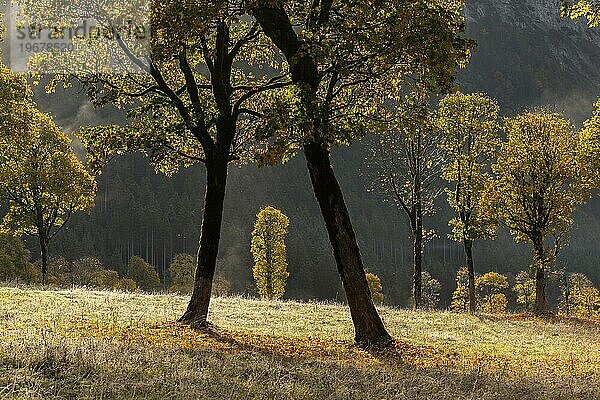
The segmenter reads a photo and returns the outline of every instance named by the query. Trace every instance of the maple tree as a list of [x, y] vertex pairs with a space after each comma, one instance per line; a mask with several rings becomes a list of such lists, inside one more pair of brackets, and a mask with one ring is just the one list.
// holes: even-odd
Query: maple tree
[[74, 212], [89, 211], [93, 207], [96, 189], [96, 182], [77, 158], [71, 146], [71, 140], [60, 129], [49, 116], [39, 111], [30, 100], [19, 101], [16, 105], [12, 100], [8, 102], [15, 108], [7, 110], [10, 114], [8, 120], [19, 125], [13, 125], [3, 128], [9, 130], [13, 127], [12, 135], [2, 136], [0, 143], [0, 196], [8, 202], [9, 209], [2, 222], [2, 230], [17, 235], [27, 234], [38, 238], [41, 256], [42, 283], [48, 283], [48, 244], [64, 227]]
[[457, 215], [448, 223], [452, 228], [451, 239], [463, 244], [468, 276], [469, 312], [476, 312], [475, 276], [473, 254], [473, 241], [480, 239], [493, 239], [496, 233], [495, 224], [479, 212], [479, 206], [486, 188], [491, 182], [490, 164], [495, 157], [500, 143], [499, 130], [499, 106], [494, 100], [482, 94], [470, 94], [454, 93], [441, 100], [436, 120], [436, 127], [443, 135], [442, 146], [446, 160], [443, 166], [443, 177], [449, 184], [446, 190], [448, 203]]
[[538, 112], [520, 115], [514, 118], [507, 118], [504, 127], [507, 137], [494, 168], [495, 180], [484, 200], [486, 204], [494, 204], [494, 213], [502, 224], [509, 228], [517, 242], [528, 242], [533, 245], [534, 253], [532, 269], [536, 285], [536, 291], [534, 311], [539, 314], [546, 311], [545, 291], [547, 274], [572, 224], [572, 215], [576, 206], [585, 202], [589, 196], [589, 191], [584, 184], [586, 178], [580, 166], [578, 152], [578, 135], [572, 130], [568, 121], [558, 114]]

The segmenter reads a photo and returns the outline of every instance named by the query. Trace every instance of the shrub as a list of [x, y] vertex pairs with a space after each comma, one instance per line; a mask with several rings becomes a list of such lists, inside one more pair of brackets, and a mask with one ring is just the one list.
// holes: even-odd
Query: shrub
[[422, 308], [428, 310], [432, 310], [436, 309], [439, 302], [440, 295], [441, 289], [441, 285], [439, 281], [431, 276], [428, 272], [424, 271], [422, 273], [422, 295], [421, 304]]
[[490, 313], [496, 313], [505, 312], [507, 307], [508, 302], [506, 296], [503, 292], [509, 286], [507, 278], [503, 275], [495, 272], [489, 272], [477, 278], [475, 284], [479, 297], [479, 303], [483, 311]]
[[456, 288], [453, 293], [451, 305], [451, 309], [455, 311], [463, 312], [467, 312], [469, 309], [469, 300], [468, 277], [468, 271], [467, 267], [462, 267], [457, 271], [456, 280]]
[[170, 291], [187, 294], [193, 292], [196, 265], [196, 261], [194, 257], [188, 254], [177, 254], [174, 258], [168, 268], [171, 279], [171, 284], [169, 287]]
[[212, 292], [214, 296], [219, 297], [224, 297], [230, 295], [231, 286], [230, 282], [222, 275], [218, 275], [214, 277], [213, 283]]
[[600, 291], [596, 288], [588, 277], [581, 273], [574, 273], [566, 275], [561, 284], [561, 298], [559, 304], [559, 312], [565, 315], [573, 315], [585, 318], [600, 318]]
[[98, 259], [90, 257], [86, 257], [75, 260], [72, 264], [71, 269], [72, 279], [74, 284], [86, 286], [95, 286], [94, 279], [94, 275], [99, 271], [103, 270], [102, 263]]
[[135, 256], [131, 258], [131, 259], [127, 267], [127, 277], [134, 281], [143, 291], [152, 291], [158, 289], [161, 283], [160, 278], [155, 269], [151, 266], [142, 258]]
[[27, 281], [28, 269], [31, 268], [30, 258], [30, 254], [22, 240], [8, 235], [0, 234], [0, 281], [4, 282], [7, 281], [23, 280]]
[[517, 296], [516, 300], [518, 304], [522, 305], [526, 311], [532, 311], [535, 303], [535, 280], [531, 277], [529, 273], [525, 271], [520, 271], [515, 277], [515, 284], [513, 290]]
[[[73, 284], [71, 272], [71, 266], [68, 260], [63, 257], [54, 257], [49, 261], [48, 266], [48, 284], [52, 286], [59, 287], [68, 287]], [[41, 262], [37, 260], [36, 265], [41, 271]]]
[[125, 291], [130, 292], [136, 291], [138, 288], [136, 282], [129, 278], [120, 278], [115, 284], [114, 289], [117, 290]]
[[29, 262], [25, 267], [23, 275], [24, 282], [29, 283], [27, 284], [37, 285], [42, 283], [42, 272], [39, 263], [34, 264]]

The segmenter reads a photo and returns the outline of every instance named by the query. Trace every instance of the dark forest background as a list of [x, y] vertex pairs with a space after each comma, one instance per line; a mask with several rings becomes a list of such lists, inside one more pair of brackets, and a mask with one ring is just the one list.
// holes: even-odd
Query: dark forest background
[[[499, 100], [505, 115], [512, 115], [529, 108], [544, 107], [563, 112], [578, 126], [591, 114], [592, 104], [600, 93], [600, 34], [559, 18], [555, 0], [470, 0], [466, 11], [468, 36], [479, 42], [469, 66], [458, 74], [463, 92], [483, 91]], [[84, 256], [99, 257], [107, 268], [122, 271], [131, 256], [138, 255], [149, 261], [163, 278], [175, 253], [196, 253], [204, 187], [204, 172], [201, 166], [184, 170], [172, 178], [156, 174], [141, 154], [115, 160], [98, 179], [99, 190], [96, 207], [90, 215], [78, 215], [52, 245], [52, 254], [74, 259]], [[326, 233], [302, 158], [298, 158], [281, 167], [260, 169], [252, 165], [231, 169], [218, 271], [228, 279], [235, 293], [251, 293], [253, 285], [251, 268], [250, 235], [256, 214], [262, 205], [274, 205], [290, 217], [290, 232], [287, 243], [290, 278], [285, 298], [343, 300], [343, 294]], [[388, 304], [408, 305], [412, 267], [411, 243], [404, 216], [391, 205], [384, 204], [365, 190], [361, 170], [367, 143], [356, 142], [353, 147], [334, 149], [334, 165], [346, 195], [366, 265], [370, 271], [380, 276]], [[569, 246], [560, 255], [557, 266], [587, 274], [596, 284], [600, 284], [600, 245], [600, 198], [596, 197], [578, 211]], [[436, 216], [426, 219], [427, 228], [436, 230], [438, 237], [427, 245], [425, 255], [426, 269], [442, 283], [442, 305], [448, 305], [454, 286], [455, 271], [463, 264], [462, 247], [446, 238], [450, 212], [441, 196]], [[114, 110], [94, 110], [83, 94], [72, 90], [47, 97], [39, 87], [38, 103], [43, 110], [51, 113], [68, 132], [82, 126], [119, 121], [123, 116]], [[516, 244], [504, 230], [495, 242], [480, 242], [475, 245], [476, 270], [511, 274], [527, 269], [531, 258], [531, 248]], [[35, 241], [29, 241], [35, 255]], [[78, 148], [78, 152], [83, 158], [85, 150]]]

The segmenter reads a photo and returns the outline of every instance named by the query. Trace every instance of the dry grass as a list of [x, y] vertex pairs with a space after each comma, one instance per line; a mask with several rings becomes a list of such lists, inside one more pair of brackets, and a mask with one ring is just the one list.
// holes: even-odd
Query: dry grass
[[352, 327], [346, 308], [335, 304], [284, 302], [272, 303], [240, 298], [219, 298], [213, 300], [212, 321], [218, 328], [210, 333], [197, 332], [174, 322], [184, 309], [187, 298], [180, 296], [93, 292], [79, 289], [70, 291], [47, 291], [0, 287], [0, 398], [70, 398], [333, 399], [600, 399], [600, 324], [567, 320], [541, 320], [523, 316], [509, 317], [472, 316], [439, 312], [416, 312], [383, 308], [381, 312], [388, 328], [398, 341], [396, 347], [383, 352], [365, 352], [352, 346]]

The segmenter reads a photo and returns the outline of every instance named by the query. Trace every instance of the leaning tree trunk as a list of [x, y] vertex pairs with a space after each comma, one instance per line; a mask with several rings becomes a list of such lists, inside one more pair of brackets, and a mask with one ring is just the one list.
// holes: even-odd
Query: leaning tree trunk
[[473, 254], [472, 252], [473, 240], [465, 239], [463, 243], [464, 245], [465, 256], [468, 273], [468, 284], [469, 306], [469, 313], [475, 313], [476, 309], [475, 281]]
[[225, 194], [226, 190], [228, 161], [226, 155], [217, 155], [213, 157], [207, 157], [206, 168], [206, 187], [202, 226], [193, 293], [186, 311], [179, 321], [198, 327], [207, 327], [207, 319], [211, 295], [213, 278], [215, 274], [220, 238]]
[[304, 152], [314, 190], [315, 195], [319, 203], [333, 249], [337, 267], [345, 290], [355, 330], [355, 340], [357, 344], [369, 346], [387, 342], [391, 340], [374, 305], [367, 282], [358, 245], [341, 189], [337, 180], [330, 162], [329, 151], [322, 145], [314, 143], [304, 145]]
[[545, 285], [546, 287], [545, 266], [546, 261], [545, 258], [543, 242], [542, 242], [541, 238], [534, 241], [535, 258], [534, 262], [535, 272], [535, 286], [536, 284], [535, 301], [534, 310], [535, 314], [544, 314], [546, 310]]

